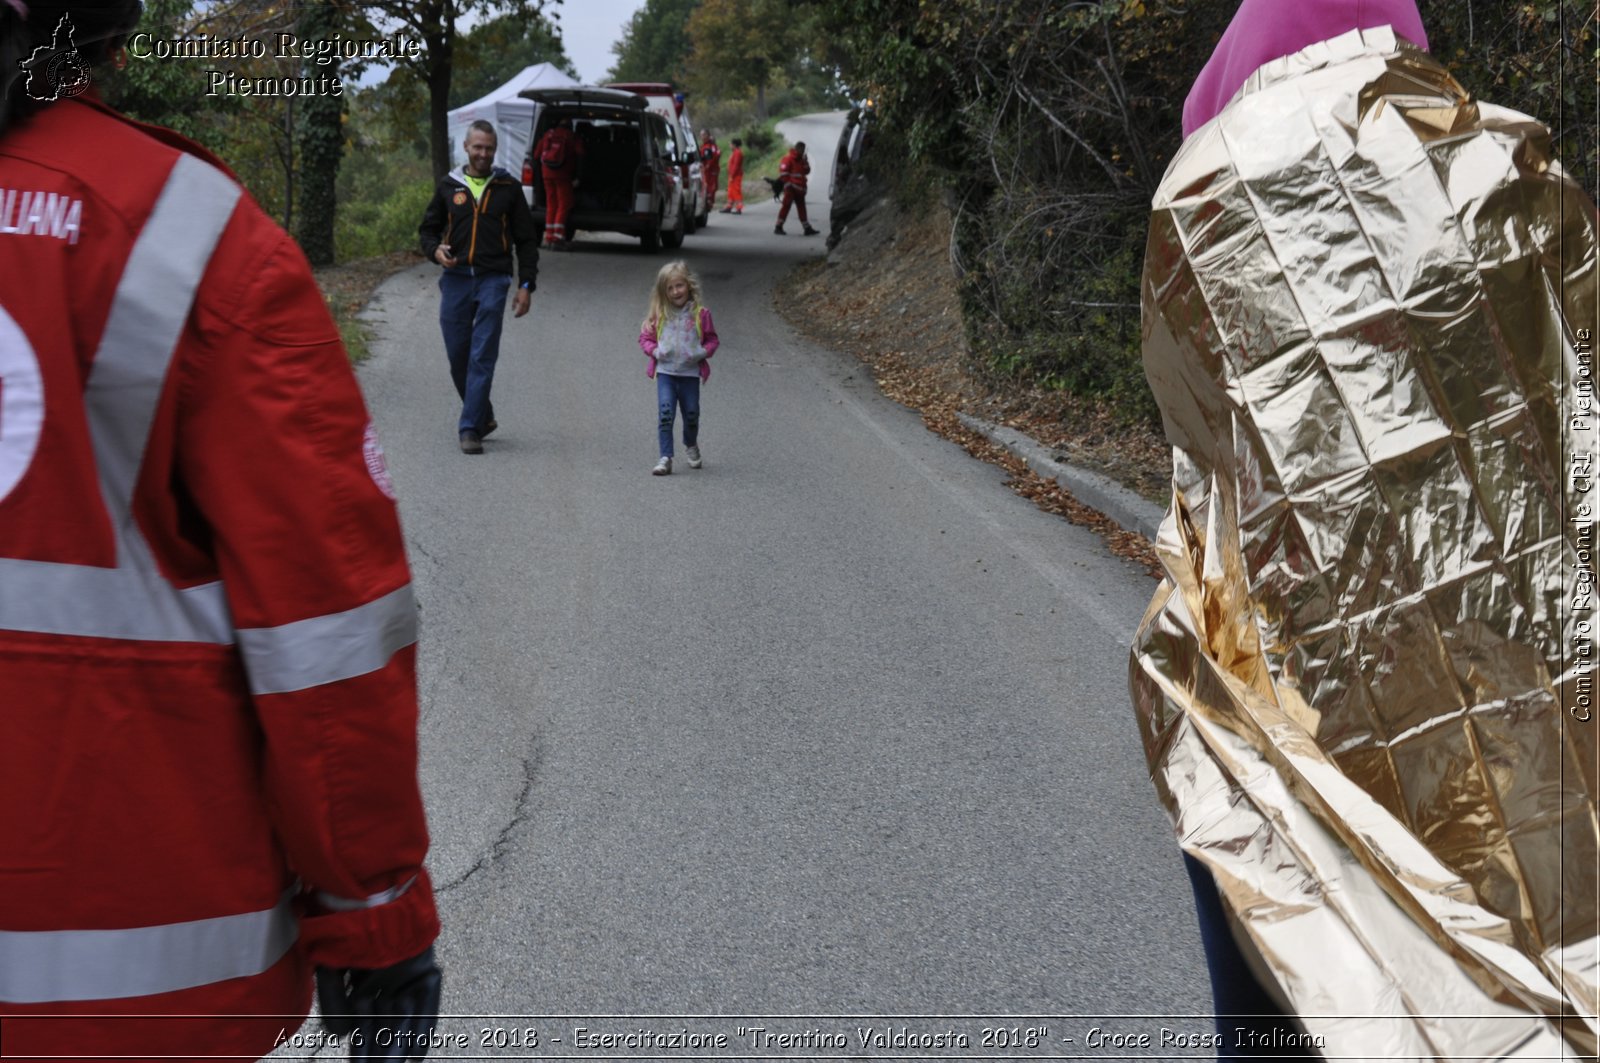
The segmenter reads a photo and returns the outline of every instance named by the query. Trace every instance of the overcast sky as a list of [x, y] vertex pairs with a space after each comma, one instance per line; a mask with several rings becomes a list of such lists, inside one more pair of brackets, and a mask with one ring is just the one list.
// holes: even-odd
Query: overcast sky
[[554, 10], [559, 12], [565, 50], [575, 66], [582, 81], [587, 84], [601, 84], [615, 60], [612, 50], [612, 44], [620, 38], [622, 28], [643, 4], [643, 0], [567, 0]]

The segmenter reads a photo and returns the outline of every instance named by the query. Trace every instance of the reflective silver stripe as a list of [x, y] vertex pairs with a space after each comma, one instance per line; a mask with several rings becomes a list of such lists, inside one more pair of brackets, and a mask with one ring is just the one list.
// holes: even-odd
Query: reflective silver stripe
[[133, 489], [173, 353], [213, 251], [241, 193], [237, 185], [216, 169], [191, 156], [181, 154], [129, 256], [108, 317], [104, 335], [89, 378], [85, 398], [96, 459], [108, 509], [114, 514], [129, 515]]
[[164, 641], [197, 641], [229, 645], [234, 639], [221, 586], [218, 582], [180, 591], [164, 579], [132, 516], [132, 495], [172, 357], [207, 265], [240, 196], [239, 186], [212, 166], [183, 154], [174, 166], [125, 264], [86, 386], [85, 409], [104, 502], [115, 533], [117, 568], [111, 569], [0, 558], [0, 628], [57, 634]]
[[180, 990], [262, 973], [276, 964], [295, 942], [299, 931], [288, 894], [271, 910], [165, 925], [114, 930], [0, 931], [0, 1002], [23, 1004], [120, 999]]
[[237, 630], [237, 637], [252, 692], [257, 695], [296, 691], [361, 675], [383, 668], [398, 650], [415, 642], [418, 634], [417, 612], [410, 583], [382, 597], [347, 611], [315, 617], [275, 627]]
[[[0, 558], [0, 629], [67, 635], [157, 641], [194, 641], [226, 645], [233, 641], [231, 618], [219, 582], [178, 590], [163, 579], [153, 564], [107, 569]], [[136, 545], [148, 559], [148, 549], [140, 538]]]
[[339, 912], [365, 910], [392, 902], [410, 890], [417, 878], [413, 877], [400, 885], [362, 899], [353, 900], [320, 891], [315, 894], [317, 902], [329, 911]]

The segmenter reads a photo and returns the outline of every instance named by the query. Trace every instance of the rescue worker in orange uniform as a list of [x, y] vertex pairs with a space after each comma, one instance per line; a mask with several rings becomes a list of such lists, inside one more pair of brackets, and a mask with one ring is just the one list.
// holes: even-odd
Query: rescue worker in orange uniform
[[568, 231], [567, 223], [575, 198], [574, 186], [580, 162], [586, 153], [586, 146], [573, 130], [568, 119], [562, 118], [540, 138], [533, 155], [540, 161], [546, 204], [544, 244], [552, 250], [569, 250], [573, 234]]
[[779, 174], [783, 189], [783, 196], [774, 233], [782, 235], [785, 231], [783, 226], [792, 204], [803, 226], [803, 236], [816, 235], [819, 231], [809, 224], [806, 208], [805, 197], [810, 166], [806, 154], [804, 142], [797, 142], [780, 161]]
[[700, 135], [701, 140], [700, 155], [702, 161], [703, 181], [705, 191], [706, 208], [708, 212], [713, 208], [720, 183], [721, 155], [720, 148], [708, 130], [702, 129]]
[[743, 204], [743, 191], [744, 159], [741, 140], [736, 138], [732, 140], [732, 151], [729, 156], [728, 169], [728, 203], [718, 212], [727, 213], [742, 214]]
[[172, 132], [127, 120], [98, 101], [89, 68], [116, 52], [141, 15], [139, 0], [0, 0], [0, 473], [0, 1019], [6, 1055], [63, 1058], [261, 1057], [304, 1022], [316, 977], [327, 1028], [420, 1057], [434, 1033], [441, 982], [431, 947], [440, 927], [424, 858], [429, 844], [417, 774], [416, 609], [390, 477], [345, 350], [303, 254], [210, 153]]

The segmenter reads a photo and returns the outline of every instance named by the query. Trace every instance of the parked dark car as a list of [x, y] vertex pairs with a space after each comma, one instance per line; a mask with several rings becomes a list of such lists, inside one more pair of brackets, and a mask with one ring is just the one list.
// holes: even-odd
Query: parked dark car
[[584, 147], [577, 175], [574, 204], [567, 221], [568, 231], [611, 231], [638, 236], [645, 251], [678, 247], [691, 226], [691, 203], [685, 196], [679, 169], [685, 148], [664, 120], [651, 112], [643, 99], [632, 93], [592, 87], [529, 89], [519, 94], [538, 104], [522, 175], [525, 196], [542, 231], [546, 205], [541, 166], [532, 154], [543, 134], [564, 117]]
[[875, 190], [863, 168], [863, 160], [873, 142], [874, 111], [872, 101], [868, 100], [849, 110], [840, 133], [834, 156], [833, 170], [830, 179], [830, 230], [827, 245], [830, 249], [837, 243], [845, 227], [863, 211], [882, 190]]

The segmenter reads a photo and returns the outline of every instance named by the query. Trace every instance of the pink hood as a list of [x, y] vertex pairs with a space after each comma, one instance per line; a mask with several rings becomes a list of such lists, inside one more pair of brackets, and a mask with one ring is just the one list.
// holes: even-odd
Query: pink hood
[[1237, 12], [1190, 91], [1183, 108], [1183, 134], [1185, 138], [1220, 112], [1253, 72], [1266, 63], [1297, 52], [1310, 45], [1354, 30], [1391, 26], [1397, 35], [1426, 50], [1428, 43], [1415, 0], [1242, 0]]

